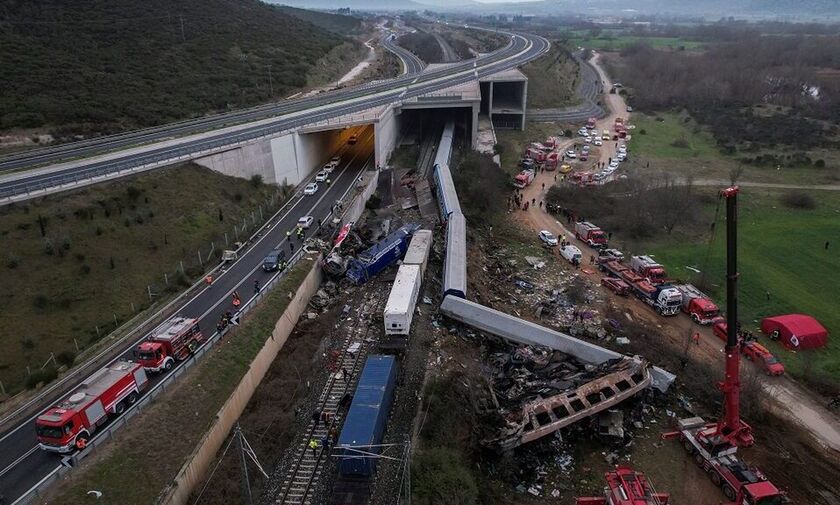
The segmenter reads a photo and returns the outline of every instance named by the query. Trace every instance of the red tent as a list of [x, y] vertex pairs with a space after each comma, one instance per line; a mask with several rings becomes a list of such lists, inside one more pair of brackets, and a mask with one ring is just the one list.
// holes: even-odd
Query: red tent
[[761, 321], [761, 330], [774, 339], [779, 339], [786, 348], [794, 350], [821, 348], [827, 344], [828, 332], [817, 320], [810, 316], [801, 314], [784, 315], [768, 317]]

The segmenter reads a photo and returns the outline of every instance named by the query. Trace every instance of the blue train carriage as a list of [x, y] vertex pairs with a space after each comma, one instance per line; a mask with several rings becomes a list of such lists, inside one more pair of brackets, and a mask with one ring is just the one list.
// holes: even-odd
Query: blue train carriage
[[357, 284], [362, 284], [404, 256], [414, 232], [420, 228], [420, 224], [407, 224], [393, 232], [376, 244], [361, 253], [355, 258], [350, 261], [346, 274], [348, 278]]
[[466, 222], [464, 216], [459, 212], [451, 215], [447, 224], [446, 237], [446, 250], [443, 275], [443, 297], [450, 295], [466, 299], [467, 287], [466, 232]]
[[369, 453], [378, 454], [381, 450], [376, 446], [381, 445], [394, 395], [394, 391], [397, 374], [397, 364], [394, 356], [380, 355], [371, 355], [366, 360], [350, 407], [342, 428], [334, 453], [339, 456], [339, 475], [345, 479], [369, 479], [375, 473], [377, 458]]

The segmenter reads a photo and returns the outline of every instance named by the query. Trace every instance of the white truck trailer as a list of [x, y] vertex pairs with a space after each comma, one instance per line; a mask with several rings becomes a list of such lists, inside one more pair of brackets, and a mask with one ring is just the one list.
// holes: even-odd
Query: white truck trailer
[[414, 233], [406, 253], [403, 260], [403, 264], [420, 266], [420, 277], [422, 281], [427, 264], [432, 244], [432, 230], [419, 230]]
[[404, 264], [399, 268], [384, 311], [385, 335], [408, 335], [410, 330], [411, 322], [420, 290], [421, 282], [420, 266]]

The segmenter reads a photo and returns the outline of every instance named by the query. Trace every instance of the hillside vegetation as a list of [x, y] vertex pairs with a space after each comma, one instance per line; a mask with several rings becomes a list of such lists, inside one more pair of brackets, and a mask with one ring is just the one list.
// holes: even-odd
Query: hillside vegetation
[[159, 124], [211, 112], [247, 106], [285, 95], [307, 84], [307, 76], [318, 60], [347, 39], [257, 0], [149, 0], [141, 3], [130, 0], [80, 0], [70, 3], [59, 0], [11, 0], [0, 4], [0, 129], [51, 127], [57, 135], [100, 133]]
[[281, 6], [277, 8], [284, 13], [303, 20], [319, 27], [339, 34], [346, 35], [352, 34], [358, 32], [362, 27], [362, 19], [354, 16], [338, 14], [320, 11], [315, 11], [286, 6]]
[[[217, 259], [225, 243], [225, 232], [230, 241], [250, 235], [251, 229], [242, 232], [243, 219], [261, 206], [266, 215], [280, 203], [278, 198], [269, 210], [267, 200], [279, 191], [276, 186], [224, 176], [195, 165], [188, 165], [151, 172], [79, 191], [0, 208], [0, 277], [7, 288], [0, 296], [0, 318], [3, 322], [0, 343], [5, 350], [0, 358], [0, 377], [7, 392], [19, 389], [27, 382], [26, 367], [37, 372], [53, 353], [61, 364], [71, 364], [77, 347], [86, 348], [113, 329], [149, 305], [148, 285], [158, 301], [177, 292], [205, 271], [198, 260], [198, 249], [206, 266], [212, 241], [216, 241], [213, 256]], [[54, 367], [47, 367], [46, 380]]]

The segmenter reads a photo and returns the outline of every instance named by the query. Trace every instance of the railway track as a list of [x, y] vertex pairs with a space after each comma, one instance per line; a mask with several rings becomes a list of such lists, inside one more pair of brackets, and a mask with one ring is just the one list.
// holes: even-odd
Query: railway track
[[[335, 372], [331, 373], [321, 393], [317, 403], [317, 410], [328, 415], [330, 420], [325, 422], [311, 419], [296, 443], [290, 467], [284, 470], [282, 475], [283, 481], [275, 503], [279, 505], [310, 505], [314, 504], [313, 495], [329, 455], [323, 446], [315, 450], [309, 447], [312, 439], [319, 441], [328, 436], [330, 429], [334, 427], [339, 428], [342, 420], [342, 414], [339, 410], [339, 404], [346, 393], [354, 391], [357, 379], [369, 351], [376, 345], [376, 341], [368, 338], [376, 326], [373, 316], [384, 309], [385, 296], [380, 290], [368, 294], [360, 308], [355, 311], [354, 323], [346, 329], [346, 334], [342, 343], [341, 353], [333, 368]], [[347, 379], [337, 377], [340, 371], [346, 371], [351, 377]]]

